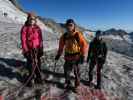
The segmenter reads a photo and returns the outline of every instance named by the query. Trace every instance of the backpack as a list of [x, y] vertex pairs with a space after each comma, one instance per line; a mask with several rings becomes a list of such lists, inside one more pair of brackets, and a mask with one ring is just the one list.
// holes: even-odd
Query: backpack
[[97, 55], [96, 53], [98, 61], [103, 62], [104, 64], [106, 57], [105, 59], [106, 55], [106, 51], [107, 53], [106, 49], [107, 51], [106, 45], [103, 41], [98, 44], [100, 45], [97, 45]]
[[90, 46], [91, 52], [90, 53], [90, 57], [96, 59], [94, 58], [103, 59], [106, 53], [106, 48], [107, 50], [106, 45], [103, 41], [101, 41], [93, 40], [90, 44], [91, 48]]
[[[64, 32], [63, 39], [64, 43], [67, 45], [72, 45], [72, 47], [70, 48], [66, 48], [65, 52], [66, 51], [68, 53], [72, 54], [76, 53], [80, 53], [80, 40], [78, 32], [77, 34], [76, 32], [74, 36], [70, 36], [67, 32], [65, 34]], [[68, 42], [70, 43], [65, 43]]]

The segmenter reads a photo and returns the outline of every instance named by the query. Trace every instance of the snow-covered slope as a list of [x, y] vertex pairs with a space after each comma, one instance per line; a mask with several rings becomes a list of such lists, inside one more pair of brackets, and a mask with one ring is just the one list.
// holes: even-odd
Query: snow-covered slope
[[[4, 19], [0, 21], [5, 21], [3, 22], [7, 21], [17, 23], [24, 23], [26, 19], [26, 14], [21, 11], [17, 8], [8, 0], [0, 0], [0, 18]], [[5, 20], [7, 19], [11, 19], [9, 20]], [[6, 19], [5, 18], [6, 16]]]
[[[27, 14], [22, 11], [12, 4], [12, 2], [8, 0], [0, 0], [0, 20], [1, 18], [0, 22], [10, 23], [23, 24], [24, 24], [24, 23], [26, 20]], [[37, 23], [41, 28], [41, 29], [46, 31], [44, 32], [48, 32], [53, 33], [53, 30], [45, 25], [42, 21], [38, 19]]]
[[111, 35], [107, 35], [103, 37], [105, 37], [105, 38], [117, 40], [123, 40], [123, 38], [118, 35], [117, 36]]
[[125, 34], [122, 38], [120, 35], [105, 35], [104, 37], [109, 39], [118, 40], [122, 41], [123, 40], [128, 43], [133, 44], [133, 42], [131, 37], [128, 33], [126, 36]]
[[109, 49], [116, 52], [124, 54], [129, 56], [133, 56], [133, 52], [132, 54], [133, 48], [133, 43], [131, 35], [127, 33], [124, 31], [118, 31], [114, 29], [113, 30], [115, 31], [108, 30], [110, 31], [105, 31], [103, 34], [103, 38], [107, 43]]
[[[132, 69], [133, 63], [133, 58], [120, 54], [116, 52], [109, 51], [108, 54], [107, 61], [104, 67], [103, 68], [102, 74], [103, 78], [102, 83], [102, 90], [97, 94], [96, 90], [95, 89], [91, 89], [88, 87], [90, 89], [83, 89], [82, 85], [86, 83], [87, 83], [88, 77], [88, 71], [89, 65], [87, 64], [81, 65], [80, 69], [81, 75], [81, 86], [82, 90], [80, 94], [76, 94], [72, 92], [66, 92], [65, 96], [59, 96], [64, 93], [64, 89], [62, 88], [61, 88], [64, 83], [63, 66], [64, 62], [63, 57], [61, 58], [57, 64], [56, 71], [55, 73], [54, 70], [55, 67], [54, 58], [56, 54], [56, 50], [55, 50], [58, 46], [58, 39], [59, 35], [49, 27], [44, 24], [41, 20], [38, 20], [38, 25], [42, 28], [43, 32], [44, 47], [44, 51], [47, 51], [42, 58], [42, 71], [43, 69], [42, 75], [45, 80], [46, 80], [44, 84], [39, 87], [39, 91], [38, 93], [41, 92], [39, 95], [44, 97], [53, 97], [53, 96], [58, 98], [58, 100], [90, 100], [92, 99], [86, 99], [84, 95], [88, 95], [88, 98], [93, 98], [92, 100], [97, 100], [97, 99], [94, 95], [96, 94], [98, 97], [99, 93], [102, 93], [98, 99], [101, 98], [104, 94], [107, 99], [99, 99], [102, 100], [115, 100], [116, 96], [118, 96], [119, 100], [132, 100], [133, 96], [133, 83], [132, 85], [133, 77], [133, 67]], [[3, 97], [7, 98], [9, 98], [5, 100], [34, 100], [36, 97], [36, 93], [38, 89], [38, 87], [35, 86], [31, 88], [26, 87], [22, 88], [22, 90], [18, 92], [23, 84], [22, 83], [23, 78], [22, 76], [25, 71], [25, 60], [21, 53], [20, 36], [20, 30], [22, 26], [26, 19], [26, 14], [17, 8], [8, 0], [0, 0], [0, 55], [0, 93]], [[112, 37], [106, 39], [110, 42], [106, 42], [109, 43], [114, 43], [110, 45], [112, 45], [119, 43], [113, 47], [119, 48], [117, 49], [122, 49], [125, 48], [126, 49], [130, 46], [123, 42], [120, 47], [118, 46], [119, 44], [120, 46], [121, 41], [120, 37]], [[16, 99], [15, 98], [11, 99], [11, 97], [15, 97], [12, 95], [8, 96], [6, 95], [16, 93], [20, 94], [16, 96]], [[124, 50], [122, 50], [122, 52], [127, 52]], [[113, 40], [117, 40], [119, 42], [117, 42]], [[113, 99], [109, 99], [112, 97], [113, 95]]]
[[130, 44], [133, 44], [133, 42], [131, 36], [132, 33], [127, 33], [125, 30], [119, 29], [118, 30], [113, 28], [111, 29], [110, 29], [106, 31], [103, 32], [104, 37], [111, 39], [116, 40], [124, 41]]
[[[82, 67], [80, 67], [81, 77], [81, 87], [80, 85], [81, 90], [79, 90], [80, 94], [76, 94], [71, 91], [69, 92], [65, 92], [65, 91], [62, 87], [64, 83], [63, 66], [64, 61], [62, 57], [57, 64], [56, 71], [54, 72], [55, 65], [54, 64], [54, 57], [56, 53], [56, 51], [45, 52], [45, 56], [42, 60], [42, 66], [43, 72], [42, 74], [45, 80], [45, 83], [39, 87], [37, 86], [31, 88], [25, 87], [21, 90], [20, 89], [22, 85], [21, 80], [22, 82], [21, 72], [23, 72], [22, 70], [24, 62], [22, 62], [23, 60], [20, 53], [16, 53], [15, 51], [10, 53], [8, 57], [7, 56], [2, 58], [0, 58], [0, 71], [1, 69], [0, 78], [0, 87], [1, 93], [5, 98], [9, 98], [7, 100], [12, 97], [15, 99], [13, 95], [7, 96], [7, 95], [16, 93], [20, 94], [16, 96], [16, 100], [25, 100], [25, 99], [29, 100], [33, 100], [34, 97], [35, 99], [36, 91], [38, 88], [40, 92], [40, 96], [44, 97], [44, 100], [46, 100], [45, 97], [50, 98], [58, 98], [58, 100], [132, 100], [133, 96], [133, 83], [132, 85], [133, 77], [133, 67], [132, 69], [133, 63], [133, 58], [128, 57], [111, 51], [108, 52], [107, 62], [103, 68], [102, 75], [102, 88], [101, 92], [96, 90], [91, 88], [90, 90], [86, 84], [86, 90], [83, 85], [87, 83], [88, 77], [88, 71], [89, 65], [87, 64], [82, 65]], [[98, 97], [98, 99], [94, 98], [94, 95], [102, 95], [100, 94], [102, 93], [106, 99], [99, 99], [103, 97], [99, 96]], [[89, 97], [94, 99], [86, 99], [83, 97], [88, 95], [92, 97]], [[93, 96], [90, 94], [92, 92]], [[3, 72], [7, 71], [6, 72], [6, 73]], [[97, 91], [97, 93], [93, 93], [96, 92]], [[118, 97], [117, 98], [117, 99], [114, 98]], [[73, 78], [73, 73], [72, 76]], [[55, 99], [50, 99], [53, 100]]]
[[129, 43], [133, 44], [133, 32], [129, 33], [129, 34], [124, 36], [124, 37], [128, 42], [129, 40]]
[[[27, 14], [23, 12], [23, 11], [19, 9], [14, 5], [12, 3], [10, 0], [0, 0], [0, 27], [1, 43], [1, 48], [2, 46], [4, 47], [0, 50], [3, 50], [4, 48], [8, 48], [6, 47], [8, 45], [13, 46], [15, 44], [19, 45], [19, 49], [20, 47], [20, 31], [22, 26], [26, 20]], [[49, 50], [55, 48], [56, 44], [57, 46], [57, 41], [58, 33], [57, 33], [51, 28], [45, 25], [42, 21], [38, 19], [37, 22], [37, 24], [41, 27], [43, 34], [44, 46], [45, 50]], [[7, 39], [8, 37], [9, 41], [6, 46], [4, 41], [6, 41], [1, 38], [5, 37], [4, 38], [6, 37]], [[18, 41], [16, 42], [15, 38], [18, 38]], [[12, 37], [12, 39], [9, 39], [10, 38]], [[12, 50], [11, 47], [10, 50]], [[10, 34], [12, 33], [13, 35]], [[14, 44], [11, 43], [13, 42]], [[3, 44], [2, 42], [3, 40]], [[16, 46], [15, 48], [17, 48]]]

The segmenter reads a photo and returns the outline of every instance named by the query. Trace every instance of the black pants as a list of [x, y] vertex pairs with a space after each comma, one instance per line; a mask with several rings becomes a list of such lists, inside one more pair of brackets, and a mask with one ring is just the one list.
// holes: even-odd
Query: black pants
[[[41, 67], [40, 69], [41, 65], [41, 62], [40, 57], [38, 52], [40, 51], [35, 50], [31, 50], [28, 55], [27, 57], [26, 55], [27, 62], [27, 66], [26, 66], [29, 72], [29, 74], [27, 78], [27, 80], [30, 76], [31, 78], [30, 83], [33, 78], [35, 74], [36, 77], [35, 78], [36, 83], [37, 82], [41, 80], [41, 73], [40, 75]], [[33, 71], [35, 67], [34, 75], [31, 77], [31, 76], [33, 72]]]
[[70, 84], [70, 74], [73, 69], [74, 69], [75, 81], [75, 87], [77, 87], [80, 83], [80, 79], [79, 68], [78, 61], [66, 61], [64, 65], [64, 69], [65, 81], [66, 84]]
[[103, 66], [104, 63], [99, 61], [93, 60], [92, 60], [89, 65], [89, 81], [90, 83], [93, 79], [93, 70], [96, 65], [97, 67], [96, 71], [97, 69], [97, 86], [100, 87], [101, 85], [101, 70]]

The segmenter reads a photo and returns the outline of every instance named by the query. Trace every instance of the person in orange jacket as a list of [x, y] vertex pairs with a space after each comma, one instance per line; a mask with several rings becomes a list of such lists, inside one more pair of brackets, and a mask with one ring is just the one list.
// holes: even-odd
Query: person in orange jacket
[[[26, 66], [29, 72], [29, 77], [28, 75], [27, 79], [31, 76], [34, 69], [35, 68], [35, 72], [34, 72], [36, 76], [35, 81], [37, 83], [42, 83], [42, 81], [40, 71], [41, 62], [40, 58], [43, 54], [43, 47], [42, 32], [40, 28], [36, 23], [37, 18], [36, 17], [35, 15], [30, 13], [31, 14], [28, 14], [27, 20], [21, 30], [21, 41], [23, 54], [26, 59], [27, 59], [27, 66]], [[33, 75], [32, 77], [28, 83], [27, 86], [32, 86], [31, 80], [33, 79]], [[35, 66], [35, 62], [33, 61], [37, 61], [37, 67], [36, 69]], [[34, 62], [34, 66], [33, 64]]]
[[65, 62], [64, 67], [65, 83], [65, 88], [69, 88], [71, 86], [70, 77], [70, 71], [71, 73], [72, 69], [74, 69], [75, 79], [75, 89], [80, 85], [80, 81], [79, 76], [80, 78], [79, 69], [79, 63], [83, 64], [82, 63], [84, 62], [86, 50], [88, 46], [86, 41], [81, 32], [77, 31], [76, 29], [76, 25], [73, 19], [69, 19], [67, 20], [65, 25], [66, 25], [67, 32], [64, 33], [60, 38], [59, 43], [59, 47], [58, 52], [55, 58], [56, 62], [59, 59], [63, 52], [64, 49], [65, 54], [65, 58], [64, 56]]

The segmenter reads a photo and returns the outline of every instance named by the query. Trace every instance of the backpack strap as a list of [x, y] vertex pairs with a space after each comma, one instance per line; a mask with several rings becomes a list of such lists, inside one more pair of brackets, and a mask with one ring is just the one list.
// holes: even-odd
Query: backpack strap
[[80, 40], [78, 32], [77, 34], [76, 32], [74, 36], [80, 47]]
[[[80, 47], [80, 43], [79, 34], [78, 33], [75, 33], [74, 37]], [[64, 44], [67, 39], [68, 37], [69, 39], [69, 36], [67, 32], [65, 34], [64, 32], [63, 38]]]
[[63, 38], [64, 44], [67, 37], [68, 33], [67, 32], [63, 34]]

